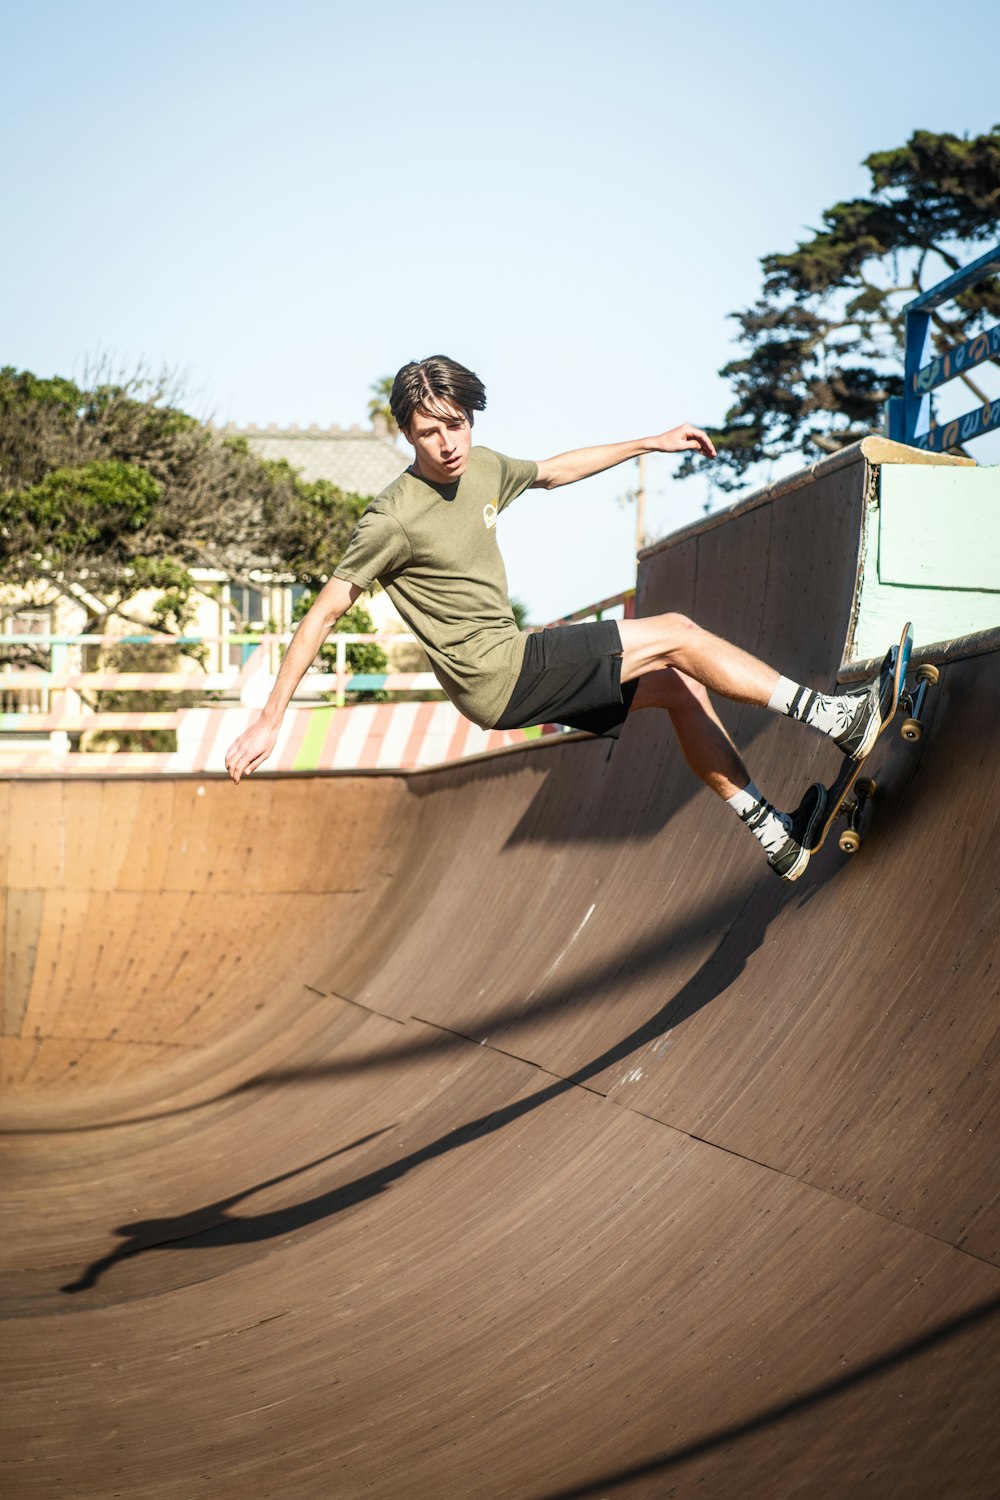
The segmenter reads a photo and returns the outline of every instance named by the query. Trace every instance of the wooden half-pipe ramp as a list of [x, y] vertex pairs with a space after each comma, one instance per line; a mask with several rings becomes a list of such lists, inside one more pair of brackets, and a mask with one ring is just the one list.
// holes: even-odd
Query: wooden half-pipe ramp
[[[778, 883], [732, 815], [692, 780], [660, 715], [636, 715], [616, 745], [583, 739], [420, 774], [297, 778], [0, 781], [0, 926], [3, 931], [3, 1492], [5, 1496], [544, 1500], [595, 1497], [990, 1499], [1000, 1490], [997, 998], [1000, 985], [1000, 657], [985, 640], [946, 652], [924, 742], [878, 751], [879, 796], [870, 838], [850, 862], [830, 843], [798, 887]], [[682, 609], [803, 681], [832, 685], [850, 626], [865, 466], [858, 458], [655, 550], [643, 563], [639, 610]], [[751, 709], [725, 711], [759, 785], [786, 804], [836, 769], [836, 752], [807, 729]]]

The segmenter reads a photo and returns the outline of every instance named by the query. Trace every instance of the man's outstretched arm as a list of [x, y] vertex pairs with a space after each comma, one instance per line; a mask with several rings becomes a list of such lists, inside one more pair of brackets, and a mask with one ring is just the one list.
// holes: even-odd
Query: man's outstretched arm
[[538, 463], [538, 476], [532, 486], [550, 489], [586, 478], [646, 453], [699, 451], [706, 457], [715, 457], [716, 450], [709, 436], [701, 429], [686, 423], [657, 436], [569, 451]]
[[231, 778], [237, 785], [243, 775], [249, 775], [261, 765], [273, 751], [284, 712], [299, 683], [339, 618], [350, 608], [363, 591], [360, 587], [335, 577], [327, 582], [300, 623], [286, 652], [267, 702], [258, 718], [227, 750], [225, 764]]

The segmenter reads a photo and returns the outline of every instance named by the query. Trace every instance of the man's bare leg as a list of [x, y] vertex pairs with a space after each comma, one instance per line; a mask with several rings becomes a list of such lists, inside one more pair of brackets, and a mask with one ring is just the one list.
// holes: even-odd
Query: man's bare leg
[[686, 759], [694, 773], [726, 802], [759, 841], [775, 874], [793, 881], [803, 873], [809, 861], [809, 837], [821, 818], [826, 800], [825, 788], [814, 783], [794, 813], [782, 813], [762, 796], [713, 707], [704, 685], [674, 667], [645, 671], [639, 679], [629, 712], [652, 708], [664, 709], [669, 715]]
[[664, 707], [670, 714], [686, 757], [698, 776], [727, 802], [763, 845], [772, 868], [785, 879], [797, 879], [806, 867], [826, 804], [826, 788], [815, 782], [793, 813], [779, 812], [755, 786], [707, 697], [707, 690], [779, 713], [806, 724], [833, 740], [847, 757], [862, 759], [895, 705], [893, 682], [894, 649], [889, 651], [875, 680], [860, 692], [827, 694], [802, 686], [732, 644], [702, 629], [682, 614], [672, 613], [618, 622], [622, 651], [622, 682], [639, 680], [632, 707]]
[[730, 737], [718, 717], [703, 685], [674, 668], [647, 672], [641, 678], [631, 705], [632, 712], [648, 708], [658, 708], [668, 711], [686, 760], [694, 773], [724, 800], [728, 800], [747, 786], [750, 776]]
[[763, 706], [767, 706], [779, 681], [779, 673], [731, 643], [702, 629], [683, 615], [671, 613], [647, 618], [618, 621], [623, 650], [622, 682], [670, 667], [676, 668], [710, 690], [737, 701]]
[[759, 706], [807, 725], [834, 741], [846, 757], [863, 759], [895, 706], [893, 679], [897, 647], [890, 648], [875, 679], [860, 690], [826, 693], [797, 683], [722, 638], [705, 631], [683, 615], [670, 613], [646, 618], [620, 621], [618, 626], [622, 647], [622, 682], [627, 682], [671, 667], [709, 689], [737, 701]]

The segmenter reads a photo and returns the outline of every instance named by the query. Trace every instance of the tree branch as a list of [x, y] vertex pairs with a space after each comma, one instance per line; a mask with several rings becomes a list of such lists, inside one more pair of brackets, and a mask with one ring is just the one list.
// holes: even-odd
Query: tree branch
[[[44, 581], [60, 595], [84, 610], [89, 616], [95, 612], [86, 597], [81, 597], [80, 593], [76, 592], [73, 584], [66, 582], [54, 574], [43, 574]], [[91, 598], [96, 599], [92, 594]]]
[[859, 280], [863, 286], [870, 290], [886, 296], [893, 295], [920, 289], [919, 282], [914, 280], [909, 283], [896, 286], [881, 287], [867, 279], [863, 275], [859, 275]]
[[814, 434], [811, 435], [813, 443], [825, 453], [832, 453], [839, 452], [844, 445], [822, 434]]
[[111, 607], [107, 612], [105, 619], [112, 615], [127, 623], [135, 626], [143, 632], [147, 634], [159, 632], [169, 639], [175, 639], [179, 632], [172, 631], [161, 625], [154, 625], [149, 621], [140, 620], [129, 614], [119, 604]]
[[928, 247], [937, 254], [954, 273], [961, 269], [961, 264], [956, 258], [932, 241]]
[[238, 568], [234, 567], [203, 546], [193, 546], [192, 550], [205, 566], [212, 568], [225, 574], [226, 580], [237, 583], [244, 587], [261, 591], [261, 580], [255, 580]]
[[933, 324], [950, 338], [965, 338], [967, 334], [967, 325], [960, 323], [950, 322], [935, 309], [931, 309], [930, 317]]
[[971, 378], [968, 374], [963, 373], [958, 376], [959, 380], [969, 388], [976, 397], [985, 405], [989, 404], [991, 399]]

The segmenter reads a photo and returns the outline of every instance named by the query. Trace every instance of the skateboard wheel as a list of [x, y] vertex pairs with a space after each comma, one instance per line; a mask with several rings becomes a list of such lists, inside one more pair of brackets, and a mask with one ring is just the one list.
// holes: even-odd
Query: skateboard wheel
[[853, 829], [846, 829], [841, 835], [839, 841], [839, 846], [842, 852], [846, 854], [853, 854], [857, 852], [861, 845], [861, 838], [859, 833]]
[[914, 718], [907, 718], [904, 722], [901, 728], [901, 735], [904, 740], [910, 743], [914, 743], [918, 742], [922, 739], [923, 731], [923, 727], [920, 721]]
[[924, 663], [917, 669], [916, 676], [918, 681], [928, 683], [929, 687], [938, 684], [940, 674], [938, 669], [934, 664], [928, 663]]
[[877, 788], [877, 784], [875, 780], [871, 778], [859, 778], [856, 784], [856, 792], [858, 797], [864, 800], [873, 797]]

